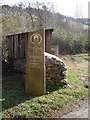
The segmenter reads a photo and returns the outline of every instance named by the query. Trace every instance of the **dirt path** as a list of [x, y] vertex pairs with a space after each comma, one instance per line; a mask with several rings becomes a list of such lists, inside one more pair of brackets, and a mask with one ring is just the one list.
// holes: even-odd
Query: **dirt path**
[[70, 108], [67, 110], [63, 111], [63, 113], [60, 112], [62, 111], [56, 111], [54, 115], [52, 116], [55, 118], [88, 118], [88, 98], [83, 98], [79, 103], [71, 108]]
[[62, 118], [88, 118], [88, 104], [85, 100], [85, 102], [82, 106], [78, 106], [74, 107], [77, 109], [74, 109], [69, 113], [62, 116]]

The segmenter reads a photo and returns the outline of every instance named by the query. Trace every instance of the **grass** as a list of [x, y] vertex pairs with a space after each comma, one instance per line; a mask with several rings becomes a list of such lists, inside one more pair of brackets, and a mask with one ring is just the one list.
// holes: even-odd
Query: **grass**
[[[83, 96], [88, 96], [88, 89], [86, 88], [87, 84], [87, 82], [85, 82], [79, 79], [81, 77], [87, 76], [87, 62], [83, 57], [81, 62], [74, 60], [69, 61], [65, 60], [66, 63], [68, 76], [67, 77], [70, 87], [66, 88], [58, 88], [55, 86], [47, 86], [46, 90], [46, 94], [41, 96], [36, 96], [26, 95], [24, 89], [22, 79], [22, 74], [14, 73], [13, 72], [12, 76], [3, 77], [3, 90], [2, 95], [3, 93], [2, 102], [2, 107], [3, 109], [2, 114], [3, 118], [12, 118], [17, 117], [15, 118], [24, 117], [24, 118], [31, 117], [29, 118], [38, 117], [43, 117], [43, 118], [47, 117], [51, 117], [54, 111], [57, 110], [62, 110], [67, 108], [71, 106], [70, 105], [76, 104]], [[77, 55], [75, 56], [71, 56], [76, 59]], [[82, 55], [81, 56], [82, 58]]]

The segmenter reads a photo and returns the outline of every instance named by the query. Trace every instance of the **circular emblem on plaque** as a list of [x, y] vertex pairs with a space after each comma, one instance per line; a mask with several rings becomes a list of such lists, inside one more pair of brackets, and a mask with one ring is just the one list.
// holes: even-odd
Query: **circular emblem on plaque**
[[30, 39], [31, 43], [34, 44], [40, 44], [42, 41], [42, 36], [40, 34], [36, 33], [32, 35]]

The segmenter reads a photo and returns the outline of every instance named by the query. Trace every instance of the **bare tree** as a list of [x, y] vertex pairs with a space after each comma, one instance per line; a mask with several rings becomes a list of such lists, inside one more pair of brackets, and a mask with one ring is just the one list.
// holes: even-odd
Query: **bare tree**
[[53, 19], [54, 7], [51, 3], [47, 3], [41, 2], [42, 3], [36, 2], [34, 5], [34, 6], [36, 9], [38, 14], [39, 26], [42, 27], [46, 27], [44, 28], [48, 27], [52, 27], [50, 26], [53, 25]]
[[42, 19], [41, 7], [42, 8], [41, 3], [38, 2], [38, 0], [34, 5], [37, 10], [39, 22], [39, 26], [40, 28], [43, 27], [43, 24], [42, 21], [43, 23]]
[[44, 14], [43, 13], [43, 18], [44, 26], [47, 27], [47, 26], [50, 27], [53, 25], [54, 15], [54, 6], [50, 3], [42, 3], [42, 7]]
[[32, 24], [32, 28], [36, 27], [34, 25], [34, 20], [32, 12], [32, 7], [31, 3], [29, 3], [27, 9], [28, 12], [30, 16]]

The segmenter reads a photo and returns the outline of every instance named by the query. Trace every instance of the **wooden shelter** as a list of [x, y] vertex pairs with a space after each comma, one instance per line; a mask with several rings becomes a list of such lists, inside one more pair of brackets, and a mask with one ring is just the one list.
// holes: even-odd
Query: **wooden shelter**
[[[27, 33], [22, 33], [11, 35], [6, 36], [6, 38], [9, 42], [8, 41], [9, 45], [9, 58], [18, 59], [22, 59], [26, 58], [26, 54], [28, 41], [28, 33], [30, 32], [25, 32]], [[52, 35], [53, 29], [45, 29], [45, 51], [49, 53], [51, 53], [51, 47], [52, 39]]]

